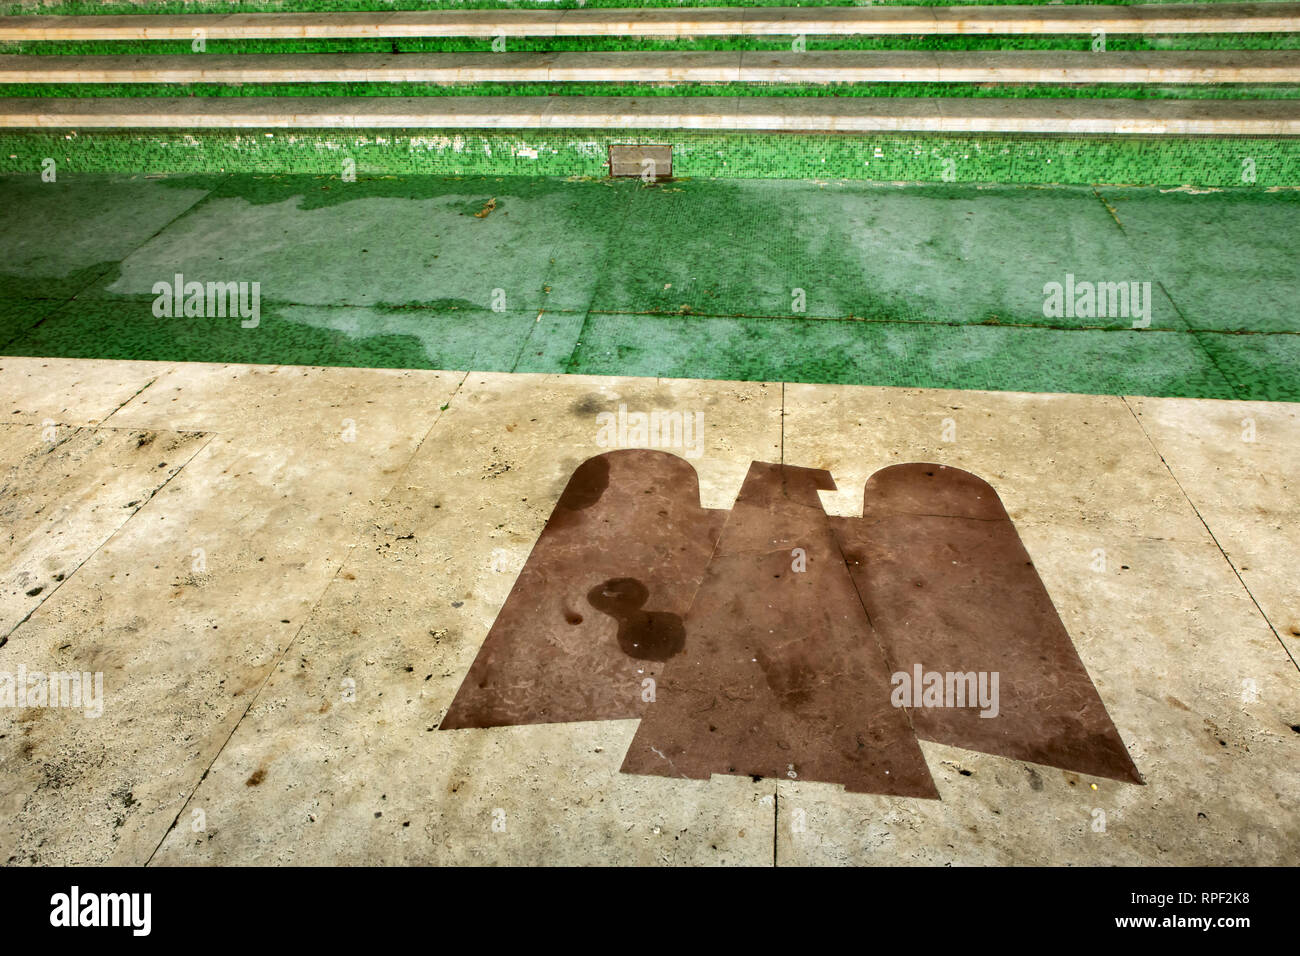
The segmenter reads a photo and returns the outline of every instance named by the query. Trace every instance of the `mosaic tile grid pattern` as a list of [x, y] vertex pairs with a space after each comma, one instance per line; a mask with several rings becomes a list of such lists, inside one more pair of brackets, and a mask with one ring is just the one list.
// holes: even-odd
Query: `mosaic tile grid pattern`
[[[887, 182], [942, 182], [948, 169], [953, 182], [1027, 184], [1150, 184], [1171, 186], [1271, 188], [1300, 185], [1300, 140], [1239, 137], [1093, 137], [982, 135], [956, 137], [896, 134], [821, 136], [783, 134], [640, 131], [527, 131], [490, 133], [396, 130], [346, 132], [180, 131], [157, 132], [89, 130], [66, 132], [9, 132], [0, 134], [0, 173], [32, 173], [48, 156], [69, 172], [340, 174], [344, 157], [354, 160], [358, 176], [426, 174], [441, 175], [607, 176], [607, 146], [619, 143], [670, 143], [674, 148], [674, 173], [677, 177], [847, 179]], [[1254, 183], [1243, 182], [1253, 168]]]
[[[952, 182], [1127, 183], [1209, 186], [1242, 185], [1242, 160], [1254, 162], [1256, 186], [1299, 185], [1294, 142], [1250, 143], [1246, 152], [1237, 140], [1122, 141], [1105, 139], [899, 136], [837, 138], [683, 132], [672, 134], [679, 174], [688, 176], [789, 178], [830, 177], [890, 181], [939, 181], [950, 158]], [[43, 133], [14, 132], [0, 137], [0, 171], [30, 170], [33, 155], [59, 157], [73, 169], [103, 171], [300, 173], [333, 171], [339, 152], [354, 153], [359, 171], [371, 174], [604, 175], [599, 159], [610, 142], [645, 140], [635, 132], [464, 133], [413, 130], [351, 135], [330, 131], [278, 134], [167, 131], [156, 134], [84, 132], [57, 151]], [[5, 89], [12, 96], [395, 96], [511, 94], [651, 95], [1104, 97], [1145, 98], [1291, 98], [1300, 95], [1295, 87], [980, 84], [682, 85], [505, 84], [441, 87], [425, 84], [101, 85], [19, 85]], [[403, 9], [519, 6], [485, 1], [423, 3], [377, 0], [254, 0], [244, 3], [89, 3], [79, 1], [38, 7], [68, 13]], [[1090, 36], [957, 36], [837, 37], [806, 37], [808, 49], [1089, 49]], [[211, 41], [207, 53], [487, 50], [490, 41], [470, 37], [278, 41]], [[684, 50], [787, 49], [788, 37], [623, 38], [512, 38], [511, 50]], [[1109, 38], [1109, 50], [1183, 49], [1300, 49], [1300, 33]], [[5, 50], [35, 54], [193, 53], [188, 42], [6, 43]], [[626, 0], [565, 1], [540, 4], [541, 8], [625, 4]]]

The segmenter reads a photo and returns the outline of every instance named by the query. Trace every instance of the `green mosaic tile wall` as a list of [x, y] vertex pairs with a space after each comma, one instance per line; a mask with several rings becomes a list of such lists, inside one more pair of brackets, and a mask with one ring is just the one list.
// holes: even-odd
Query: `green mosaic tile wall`
[[[416, 173], [602, 176], [609, 143], [650, 140], [674, 144], [677, 175], [704, 177], [823, 177], [885, 181], [941, 181], [1047, 184], [1101, 183], [1271, 187], [1300, 185], [1295, 141], [1258, 139], [973, 136], [945, 137], [916, 135], [815, 137], [745, 134], [553, 131], [484, 133], [404, 130], [351, 134], [332, 132], [17, 132], [0, 134], [0, 171], [28, 171], [48, 156], [78, 171], [331, 173], [340, 171], [344, 155], [355, 161], [358, 176]], [[30, 97], [578, 95], [729, 96], [898, 96], [1280, 99], [1300, 98], [1300, 86], [1215, 86], [916, 84], [763, 85], [493, 84], [450, 86], [393, 84], [109, 85], [12, 85], [3, 94]], [[626, 6], [626, 0], [547, 3], [351, 0], [125, 3], [72, 2], [39, 5], [59, 13], [408, 9], [435, 7]], [[811, 37], [808, 49], [1088, 49], [1089, 37]], [[211, 41], [207, 53], [486, 50], [484, 39], [416, 39], [402, 40], [282, 41]], [[620, 38], [512, 39], [511, 50], [786, 49], [786, 39], [713, 37], [690, 40]], [[1109, 38], [1111, 50], [1184, 49], [1300, 49], [1300, 33]], [[29, 54], [190, 53], [188, 42], [171, 43], [36, 43], [0, 45]], [[652, 0], [639, 6], [676, 6], [674, 0]], [[747, 5], [745, 0], [721, 0], [720, 6]], [[8, 13], [33, 5], [10, 3]]]
[[1170, 186], [1277, 188], [1300, 186], [1300, 140], [1218, 137], [915, 136], [894, 134], [821, 136], [624, 130], [595, 136], [589, 131], [506, 131], [483, 134], [417, 130], [339, 132], [175, 131], [71, 131], [0, 133], [0, 172], [35, 172], [48, 157], [70, 172], [220, 173], [230, 172], [342, 174], [345, 159], [352, 159], [358, 177], [404, 174], [604, 177], [608, 144], [634, 142], [672, 143], [675, 177], [848, 179], [878, 181], [1043, 184], [1153, 184]]

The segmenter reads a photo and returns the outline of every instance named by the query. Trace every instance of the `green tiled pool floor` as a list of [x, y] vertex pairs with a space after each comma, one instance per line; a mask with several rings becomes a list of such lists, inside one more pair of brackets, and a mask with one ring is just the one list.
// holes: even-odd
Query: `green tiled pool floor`
[[[0, 353], [14, 355], [555, 372], [1300, 401], [1300, 316], [1293, 304], [1300, 282], [1300, 193], [1290, 191], [1162, 192], [1154, 189], [915, 186], [776, 180], [681, 180], [644, 188], [639, 182], [521, 178], [387, 177], [345, 184], [336, 177], [143, 177], [64, 174], [53, 184], [31, 175], [0, 177]], [[212, 313], [196, 299], [190, 316], [157, 316], [155, 285], [174, 283], [257, 284], [258, 323]], [[1079, 309], [1049, 308], [1054, 283], [1073, 288]], [[1105, 289], [1089, 309], [1086, 283]]]

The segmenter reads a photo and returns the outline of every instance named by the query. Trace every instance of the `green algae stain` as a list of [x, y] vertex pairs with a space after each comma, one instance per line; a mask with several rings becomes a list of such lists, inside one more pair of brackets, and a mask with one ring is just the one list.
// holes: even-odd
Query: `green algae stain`
[[[0, 335], [12, 355], [573, 373], [1296, 400], [1294, 368], [1300, 336], [1269, 326], [1267, 335], [1226, 335], [1268, 318], [1280, 291], [1294, 287], [1294, 265], [1266, 250], [1286, 247], [1297, 193], [1235, 190], [1194, 195], [1185, 192], [961, 186], [893, 187], [864, 183], [680, 180], [656, 185], [502, 177], [376, 178], [347, 184], [314, 176], [197, 176], [158, 181], [114, 179], [112, 212], [138, 228], [117, 259], [42, 258], [65, 242], [66, 223], [27, 249], [31, 263], [89, 262], [62, 275], [9, 273], [0, 280]], [[1189, 332], [1172, 310], [1146, 331], [1052, 328], [1035, 315], [1041, 282], [1067, 268], [1101, 277], [1138, 262], [1206, 332]], [[191, 280], [262, 280], [261, 323], [251, 330], [230, 319], [164, 319], [153, 316], [151, 285], [178, 270]], [[171, 185], [208, 191], [198, 204], [154, 235], [137, 218], [140, 201]], [[1232, 262], [1197, 264], [1220, 253], [1199, 231], [1241, 243], [1254, 265], [1239, 271], [1246, 288], [1200, 281], [1232, 272]], [[1170, 228], [1187, 237], [1183, 253], [1167, 261], [1154, 253]], [[497, 282], [509, 288], [509, 309], [492, 310], [488, 294]], [[438, 259], [437, 233], [459, 250]], [[491, 197], [498, 206], [482, 221], [472, 216]], [[22, 195], [0, 181], [0, 201]], [[803, 311], [792, 307], [796, 287], [804, 292]], [[352, 197], [379, 205], [347, 206]], [[1250, 238], [1252, 223], [1268, 234]]]

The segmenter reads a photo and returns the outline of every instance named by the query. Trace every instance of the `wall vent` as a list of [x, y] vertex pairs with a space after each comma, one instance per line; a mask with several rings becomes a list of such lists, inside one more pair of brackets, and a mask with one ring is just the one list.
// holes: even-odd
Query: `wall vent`
[[609, 146], [609, 160], [610, 176], [617, 178], [637, 178], [659, 180], [672, 178], [672, 147], [668, 145], [622, 144]]

